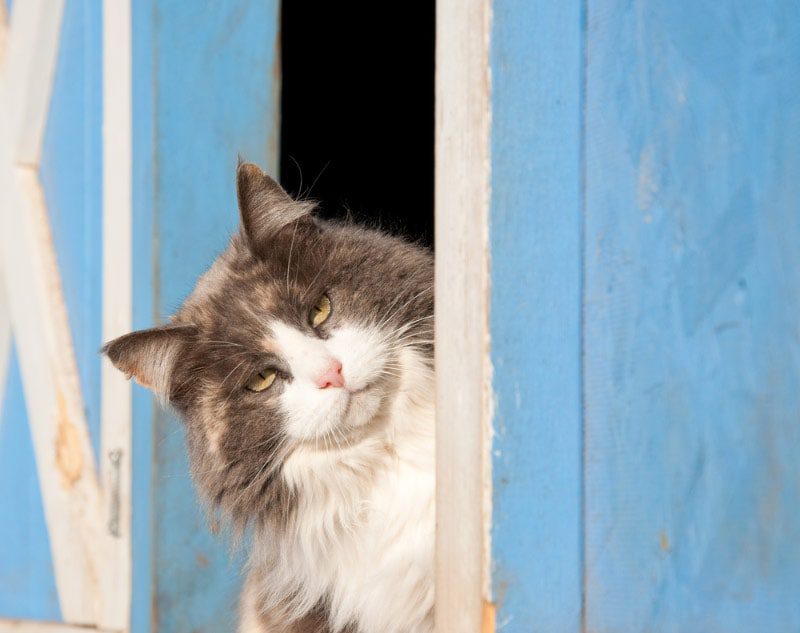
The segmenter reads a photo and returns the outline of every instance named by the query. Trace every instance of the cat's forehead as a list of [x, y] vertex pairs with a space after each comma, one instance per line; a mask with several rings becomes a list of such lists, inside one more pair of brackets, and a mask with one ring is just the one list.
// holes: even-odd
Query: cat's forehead
[[[432, 297], [431, 283], [432, 261], [429, 253], [392, 237], [361, 228], [324, 225], [324, 230], [311, 229], [287, 230], [256, 258], [243, 242], [235, 238], [229, 247], [199, 279], [193, 292], [178, 313], [176, 320], [193, 323], [205, 337], [247, 339], [262, 337], [270, 321], [278, 320], [302, 329], [307, 328], [309, 312], [325, 292], [332, 297], [337, 321], [364, 322], [376, 316], [388, 317], [397, 312], [397, 320], [413, 317], [417, 306]], [[404, 302], [397, 298], [408, 297]]]
[[217, 259], [207, 271], [199, 278], [193, 291], [179, 312], [179, 319], [193, 323], [208, 335], [213, 335], [216, 330], [232, 330], [246, 328], [245, 334], [251, 336], [263, 331], [270, 320], [279, 319], [295, 325], [308, 304], [318, 299], [316, 287], [321, 287], [329, 281], [320, 258], [309, 253], [299, 242], [293, 250], [293, 261], [277, 256], [260, 260], [238, 253], [232, 248]]

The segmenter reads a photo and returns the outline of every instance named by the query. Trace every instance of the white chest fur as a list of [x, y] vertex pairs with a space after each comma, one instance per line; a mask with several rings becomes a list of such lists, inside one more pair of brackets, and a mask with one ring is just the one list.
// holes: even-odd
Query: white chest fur
[[266, 532], [258, 537], [251, 564], [264, 567], [261, 597], [269, 606], [289, 603], [290, 615], [300, 615], [326, 600], [334, 628], [355, 622], [360, 633], [428, 633], [433, 631], [433, 564], [435, 514], [434, 495], [435, 485], [433, 380], [416, 359], [405, 358], [404, 382], [381, 430], [348, 449], [329, 451], [300, 448], [285, 464], [283, 474], [288, 484], [297, 490], [299, 503], [293, 529], [287, 532]]

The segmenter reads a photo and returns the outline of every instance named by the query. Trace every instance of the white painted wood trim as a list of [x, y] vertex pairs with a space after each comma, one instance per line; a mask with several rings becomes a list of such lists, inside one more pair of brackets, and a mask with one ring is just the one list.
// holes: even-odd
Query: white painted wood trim
[[[488, 243], [490, 95], [489, 50], [490, 0], [438, 0], [436, 22], [436, 148], [435, 152], [436, 282], [437, 468], [436, 627], [440, 633], [494, 631], [493, 608], [490, 601], [488, 564], [491, 481], [489, 467], [491, 396], [488, 323], [489, 309], [489, 250]], [[440, 316], [445, 314], [458, 315], [458, 327]]]
[[6, 143], [11, 143], [15, 163], [30, 165], [38, 164], [49, 105], [59, 46], [64, 0], [26, 0], [14, 3], [12, 25], [9, 31], [7, 55], [5, 61], [8, 136], [2, 137]]
[[15, 620], [0, 620], [0, 633], [106, 633], [95, 628], [79, 627], [59, 623]]
[[[103, 293], [102, 335], [104, 342], [131, 331], [132, 323], [132, 41], [130, 0], [104, 0], [103, 9]], [[118, 630], [127, 630], [129, 623], [131, 592], [131, 525], [132, 403], [130, 382], [104, 358], [101, 369], [101, 420], [102, 456], [101, 473], [106, 512], [106, 524], [110, 529], [111, 541], [107, 559], [103, 561], [104, 592], [99, 621], [101, 627]], [[115, 454], [120, 459], [116, 467], [111, 460]], [[116, 527], [108, 524], [116, 520]]]

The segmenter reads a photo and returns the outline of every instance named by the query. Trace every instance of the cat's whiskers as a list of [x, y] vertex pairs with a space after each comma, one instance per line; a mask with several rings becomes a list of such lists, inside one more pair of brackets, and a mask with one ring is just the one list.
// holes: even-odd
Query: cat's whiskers
[[436, 316], [432, 314], [427, 316], [419, 317], [404, 324], [397, 330], [396, 334], [402, 334], [406, 333], [410, 329], [417, 324], [434, 318]]
[[214, 362], [210, 364], [198, 366], [197, 369], [198, 372], [214, 367], [219, 364], [251, 353], [249, 350], [246, 350], [241, 352], [227, 356]]
[[384, 315], [379, 321], [372, 323], [376, 329], [381, 330], [386, 324], [391, 319], [392, 315], [404, 309], [421, 296], [427, 292], [431, 292], [433, 290], [433, 286], [428, 286], [410, 298], [402, 305], [398, 308], [394, 309], [396, 304], [402, 297], [402, 295], [398, 294], [386, 310]]
[[317, 280], [322, 272], [328, 269], [330, 263], [337, 255], [337, 250], [340, 244], [343, 239], [341, 235], [335, 238], [335, 245], [331, 248], [327, 250], [325, 264], [319, 266], [316, 274], [312, 280], [307, 286], [306, 290], [301, 298], [301, 302], [305, 302], [308, 298], [308, 293], [314, 288], [314, 284]]
[[225, 379], [220, 383], [222, 387], [224, 387], [228, 380], [243, 364], [247, 362], [247, 359], [245, 359], [241, 361], [226, 375]]
[[394, 330], [386, 331], [385, 330], [379, 342], [383, 344], [393, 343], [417, 337], [422, 333], [410, 332], [409, 331], [413, 326], [426, 320], [432, 319], [435, 315], [429, 315], [427, 316], [418, 318], [413, 320]]
[[290, 287], [289, 282], [289, 278], [291, 266], [292, 256], [294, 243], [299, 222], [299, 220], [294, 222], [294, 226], [290, 246], [288, 257], [286, 276], [286, 290], [288, 294]]
[[238, 347], [245, 348], [245, 346], [241, 344], [230, 341], [218, 340], [205, 340], [204, 343], [207, 344], [212, 344], [212, 347], [217, 346], [233, 346]]
[[311, 193], [314, 187], [319, 179], [323, 174], [332, 161], [328, 160], [318, 174], [309, 187], [305, 193], [301, 191], [298, 195], [298, 200], [308, 200]]

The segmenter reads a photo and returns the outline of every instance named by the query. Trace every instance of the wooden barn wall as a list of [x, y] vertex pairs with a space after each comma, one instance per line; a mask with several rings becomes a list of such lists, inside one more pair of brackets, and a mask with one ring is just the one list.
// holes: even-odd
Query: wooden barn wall
[[764, 632], [800, 630], [800, 461], [800, 187], [800, 5], [793, 1], [721, 2], [597, 0], [588, 2], [586, 43], [585, 170], [585, 482], [585, 562], [586, 626], [588, 631]]
[[[194, 282], [225, 246], [238, 221], [234, 177], [238, 154], [277, 172], [279, 81], [277, 0], [258, 0], [198, 5], [176, 0], [153, 0], [133, 3], [133, 176], [134, 327], [141, 328], [164, 322], [191, 290]], [[134, 395], [133, 582], [133, 632], [232, 631], [235, 622], [240, 572], [239, 561], [232, 557], [227, 539], [213, 536], [189, 481], [182, 425], [154, 404], [150, 394], [137, 387]]]
[[491, 355], [494, 388], [491, 567], [497, 631], [682, 631], [790, 631], [800, 629], [800, 548], [800, 466], [796, 458], [800, 436], [800, 10], [795, 2], [588, 0], [582, 3], [494, 2], [491, 30]]
[[[100, 55], [102, 23], [99, 3], [70, 1], [63, 7], [52, 5], [51, 13], [60, 14], [54, 72], [41, 145], [36, 150], [37, 173], [46, 206], [55, 256], [84, 403], [84, 411], [96, 459], [100, 453], [100, 396], [101, 294], [101, 107], [102, 93]], [[0, 359], [0, 509], [0, 619], [63, 620], [55, 581], [50, 540], [43, 504], [40, 478], [32, 441], [31, 421], [20, 369], [19, 347], [12, 336], [9, 355]], [[7, 30], [14, 28], [14, 5], [6, 3]], [[4, 39], [0, 58], [8, 59], [10, 32]], [[53, 468], [53, 463], [42, 461], [38, 468]], [[0, 142], [11, 144], [11, 137], [0, 138]], [[3, 96], [10, 99], [10, 85]], [[25, 260], [14, 265], [29, 267]], [[0, 295], [0, 302], [12, 300]], [[2, 70], [10, 77], [8, 66]]]
[[543, 0], [494, 1], [490, 39], [491, 99], [489, 248], [491, 261], [490, 337], [494, 400], [492, 458], [492, 585], [499, 629], [505, 631], [577, 631], [580, 624], [582, 587], [581, 474], [582, 462], [581, 369], [582, 215], [582, 96], [583, 28], [581, 3]]

